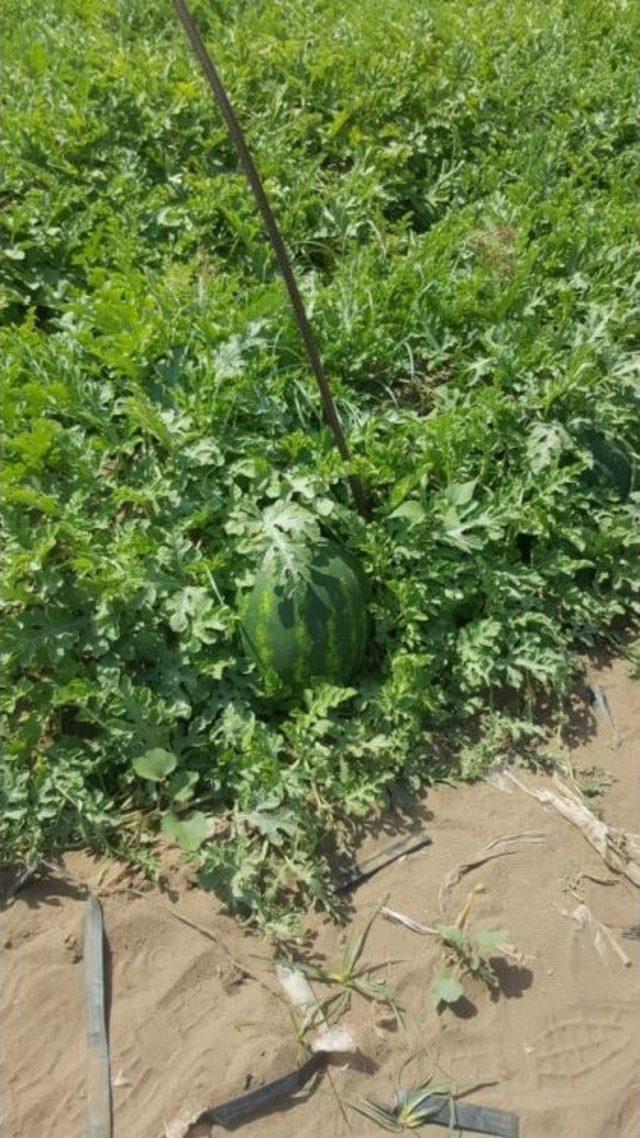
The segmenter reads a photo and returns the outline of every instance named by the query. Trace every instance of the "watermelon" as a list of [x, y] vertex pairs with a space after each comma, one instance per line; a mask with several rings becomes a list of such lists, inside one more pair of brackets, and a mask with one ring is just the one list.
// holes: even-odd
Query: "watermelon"
[[354, 676], [362, 662], [367, 640], [368, 623], [365, 582], [356, 560], [350, 553], [336, 543], [322, 540], [313, 545], [305, 572], [293, 580], [284, 582], [272, 559], [266, 558], [241, 613], [242, 636], [247, 653], [258, 665], [269, 693], [299, 693], [314, 681], [320, 679], [340, 685], [345, 684]]
[[628, 453], [618, 442], [592, 429], [582, 432], [579, 438], [580, 444], [592, 453], [594, 466], [584, 472], [581, 480], [584, 486], [590, 489], [594, 489], [601, 485], [613, 487], [622, 499], [627, 499], [631, 491], [635, 486], [635, 473]]

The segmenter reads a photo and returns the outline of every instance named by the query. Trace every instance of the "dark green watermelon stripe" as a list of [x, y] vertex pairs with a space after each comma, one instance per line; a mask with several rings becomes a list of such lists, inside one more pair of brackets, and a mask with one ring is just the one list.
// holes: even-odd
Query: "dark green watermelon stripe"
[[258, 574], [242, 616], [242, 633], [247, 654], [255, 660], [268, 685], [273, 688], [276, 682], [285, 688], [300, 692], [315, 678], [343, 684], [350, 680], [363, 658], [367, 626], [364, 583], [354, 558], [333, 542], [321, 542], [312, 553], [309, 576], [299, 582], [293, 596], [286, 595], [268, 559]]

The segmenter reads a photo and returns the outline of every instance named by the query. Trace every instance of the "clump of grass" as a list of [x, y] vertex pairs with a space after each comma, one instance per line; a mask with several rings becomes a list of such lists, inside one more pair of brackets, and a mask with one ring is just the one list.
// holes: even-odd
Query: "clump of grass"
[[[336, 992], [318, 1003], [330, 1023], [336, 1023], [350, 1007], [353, 994], [357, 994], [367, 1000], [384, 1005], [392, 1011], [399, 1026], [403, 1025], [402, 1011], [388, 983], [374, 974], [388, 964], [370, 965], [361, 963], [361, 956], [372, 924], [380, 911], [380, 904], [375, 909], [361, 930], [350, 934], [342, 957], [337, 966], [325, 968], [305, 961], [296, 961], [294, 965], [310, 979], [337, 988]], [[278, 963], [291, 963], [283, 960]]]
[[[421, 1127], [442, 1110], [442, 1096], [449, 1100], [449, 1127], [452, 1132], [456, 1124], [455, 1105], [456, 1097], [473, 1089], [478, 1084], [470, 1084], [464, 1088], [454, 1088], [448, 1083], [437, 1083], [431, 1078], [416, 1090], [410, 1092], [400, 1091], [396, 1094], [394, 1106], [390, 1108], [369, 1099], [348, 1099], [348, 1105], [389, 1132], [399, 1133], [405, 1130]], [[437, 1102], [433, 1101], [433, 1096], [437, 1096]]]

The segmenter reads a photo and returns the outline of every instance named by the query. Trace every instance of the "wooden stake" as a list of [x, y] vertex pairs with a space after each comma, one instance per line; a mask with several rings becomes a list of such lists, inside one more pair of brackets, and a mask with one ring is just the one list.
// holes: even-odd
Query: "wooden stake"
[[[281, 272], [285, 283], [299, 332], [320, 392], [325, 417], [333, 433], [337, 449], [346, 463], [351, 461], [350, 452], [312, 329], [295, 278], [289, 256], [258, 171], [231, 103], [215, 66], [184, 0], [173, 0], [175, 10], [224, 119], [261, 214]], [[365, 519], [370, 515], [361, 481], [357, 475], [351, 474], [349, 480], [358, 513]]]

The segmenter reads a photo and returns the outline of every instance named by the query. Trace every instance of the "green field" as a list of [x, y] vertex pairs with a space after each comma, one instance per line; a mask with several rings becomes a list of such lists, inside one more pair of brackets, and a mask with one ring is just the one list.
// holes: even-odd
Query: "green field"
[[[300, 904], [331, 904], [329, 860], [359, 817], [406, 803], [411, 792], [437, 778], [477, 778], [496, 754], [526, 748], [540, 728], [534, 708], [545, 693], [559, 706], [574, 673], [577, 650], [625, 633], [640, 613], [640, 543], [634, 482], [640, 430], [633, 349], [638, 330], [634, 6], [624, 0], [384, 0], [202, 0], [193, 10], [237, 107], [292, 256], [373, 515], [368, 524], [357, 518], [260, 220], [224, 128], [167, 0], [5, 0], [0, 17], [4, 45], [0, 199], [0, 366], [3, 374], [2, 765], [0, 836], [2, 861], [27, 860], [80, 843], [137, 859], [151, 869], [158, 829], [198, 853], [204, 882], [273, 932], [286, 932]], [[286, 708], [269, 702], [240, 642], [237, 613], [274, 531], [297, 523], [302, 506], [321, 530], [356, 553], [369, 581], [373, 634], [362, 671], [349, 689], [317, 684]]]

